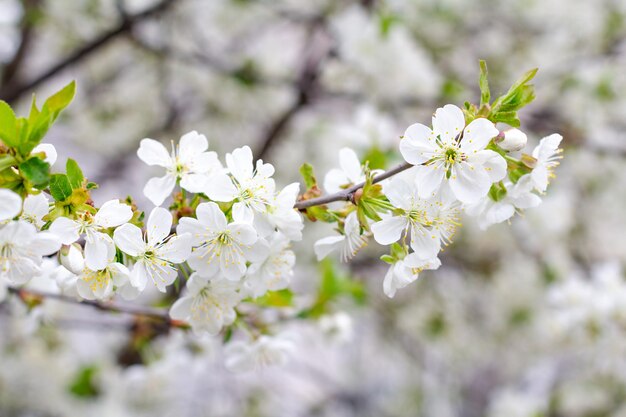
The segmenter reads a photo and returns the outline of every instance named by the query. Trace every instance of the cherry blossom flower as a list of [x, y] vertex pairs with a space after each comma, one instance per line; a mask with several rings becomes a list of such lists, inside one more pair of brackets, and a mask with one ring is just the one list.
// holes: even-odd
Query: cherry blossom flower
[[514, 184], [509, 181], [504, 183], [507, 193], [501, 200], [496, 202], [490, 198], [486, 197], [477, 203], [466, 207], [465, 211], [470, 215], [478, 217], [478, 221], [479, 227], [483, 230], [494, 224], [500, 223], [509, 219], [515, 214], [516, 210], [521, 210], [538, 206], [541, 202], [541, 198], [532, 192], [534, 185], [530, 173], [519, 178], [518, 182]]
[[207, 150], [209, 145], [205, 136], [193, 131], [182, 136], [177, 147], [172, 142], [172, 149], [170, 154], [162, 144], [152, 139], [142, 139], [137, 153], [140, 159], [147, 164], [160, 166], [166, 168], [165, 176], [151, 178], [144, 187], [144, 194], [155, 206], [160, 206], [173, 191], [177, 181], [183, 189], [193, 193], [202, 192], [212, 174], [222, 170], [222, 166], [215, 152]]
[[274, 291], [283, 289], [288, 286], [293, 275], [293, 268], [295, 264], [295, 254], [289, 248], [289, 240], [279, 232], [275, 232], [267, 244], [267, 255], [262, 259], [251, 264], [247, 270], [243, 287], [252, 297], [258, 297], [263, 295], [269, 290]]
[[535, 166], [531, 173], [531, 177], [536, 189], [541, 192], [545, 192], [547, 188], [550, 178], [554, 176], [553, 171], [554, 168], [560, 164], [559, 160], [562, 159], [562, 149], [559, 149], [560, 142], [563, 140], [562, 136], [558, 134], [552, 134], [552, 135], [542, 138], [538, 146], [533, 150], [532, 156], [536, 159]]
[[345, 218], [344, 229], [344, 233], [340, 235], [331, 236], [323, 238], [315, 242], [314, 246], [314, 250], [318, 260], [325, 258], [330, 253], [335, 250], [340, 251], [341, 260], [345, 262], [354, 257], [359, 250], [367, 244], [368, 236], [361, 233], [361, 227], [358, 220], [356, 212], [352, 212]]
[[129, 284], [130, 272], [126, 266], [120, 263], [115, 261], [116, 252], [114, 242], [106, 241], [106, 250], [107, 264], [102, 270], [93, 270], [86, 266], [78, 275], [78, 279], [76, 283], [77, 291], [82, 298], [90, 300], [97, 299], [101, 300], [110, 298], [113, 295], [114, 287], [121, 288]]
[[285, 337], [264, 335], [251, 342], [238, 341], [230, 343], [225, 350], [226, 359], [225, 364], [228, 369], [234, 372], [243, 372], [257, 370], [271, 366], [280, 366], [285, 364], [295, 349], [295, 343]]
[[270, 164], [265, 163], [261, 160], [256, 160], [256, 167], [253, 163], [253, 156], [250, 147], [244, 146], [226, 155], [226, 162], [228, 174], [222, 172], [214, 176], [205, 188], [205, 194], [214, 201], [225, 202], [236, 200], [233, 210], [242, 211], [244, 216], [256, 219], [254, 213], [266, 213], [268, 205], [271, 205], [274, 199], [275, 183], [271, 177], [274, 173], [274, 167]]
[[233, 222], [229, 223], [217, 204], [213, 202], [199, 204], [196, 210], [197, 219], [185, 217], [180, 220], [177, 230], [179, 234], [186, 233], [190, 235], [193, 247], [191, 255], [188, 261], [189, 265], [201, 275], [207, 277], [215, 275], [218, 270], [229, 280], [237, 281], [246, 273], [246, 261], [256, 260], [263, 256], [263, 248], [259, 245], [255, 245], [258, 239], [258, 235], [253, 227], [243, 219], [239, 217], [239, 213], [233, 212]]
[[331, 169], [326, 175], [324, 179], [324, 189], [329, 193], [335, 193], [365, 180], [365, 175], [361, 164], [355, 152], [349, 148], [342, 148], [339, 152], [339, 162], [340, 168]]
[[499, 181], [506, 175], [507, 168], [506, 161], [496, 152], [484, 149], [499, 132], [491, 121], [483, 118], [477, 118], [466, 127], [463, 113], [460, 108], [453, 105], [447, 105], [437, 110], [432, 120], [433, 129], [419, 123], [409, 126], [400, 145], [400, 152], [406, 161], [416, 166], [416, 180], [419, 185], [420, 198], [429, 198], [435, 195], [444, 183], [448, 184], [457, 199], [465, 203], [475, 202], [487, 194], [492, 183]]
[[384, 216], [382, 220], [373, 224], [371, 228], [375, 240], [382, 245], [389, 245], [399, 240], [404, 233], [406, 238], [410, 234], [410, 246], [418, 255], [422, 259], [430, 259], [436, 257], [441, 248], [441, 243], [448, 243], [458, 224], [457, 211], [454, 204], [444, 197], [445, 193], [440, 193], [436, 199], [426, 200], [421, 198], [417, 185], [396, 177], [383, 186], [384, 192], [393, 206], [400, 210], [400, 214]]
[[36, 195], [29, 195], [24, 199], [23, 210], [20, 216], [21, 220], [27, 221], [35, 225], [39, 230], [45, 223], [42, 218], [49, 213], [49, 201], [44, 192]]
[[[292, 183], [282, 189], [274, 199], [271, 205], [267, 206], [267, 213], [265, 217], [271, 226], [276, 229], [291, 240], [298, 241], [302, 239], [302, 230], [304, 226], [301, 214], [294, 208], [299, 192], [300, 184], [296, 183]], [[263, 237], [269, 234], [262, 233]]]
[[433, 270], [438, 268], [441, 264], [440, 260], [436, 257], [425, 260], [421, 259], [416, 253], [411, 253], [404, 258], [391, 265], [383, 281], [383, 288], [384, 292], [389, 298], [393, 298], [398, 290], [403, 288], [415, 281], [423, 270]]
[[41, 273], [40, 266], [42, 262], [42, 257], [50, 255], [58, 251], [61, 245], [58, 237], [53, 234], [46, 232], [38, 232], [33, 224], [22, 221], [14, 221], [0, 227], [0, 279], [7, 280], [9, 283], [19, 285], [23, 284], [33, 277]]
[[78, 214], [76, 221], [66, 217], [60, 217], [54, 220], [49, 230], [60, 238], [63, 244], [68, 245], [77, 241], [81, 235], [85, 235], [85, 261], [88, 267], [93, 270], [101, 270], [106, 266], [107, 262], [107, 244], [112, 240], [108, 234], [104, 233], [106, 229], [119, 226], [129, 221], [133, 216], [131, 207], [116, 200], [110, 200], [103, 204], [95, 215], [85, 211]]
[[34, 147], [30, 154], [44, 153], [45, 156], [44, 161], [48, 163], [50, 166], [54, 165], [57, 160], [58, 155], [56, 149], [52, 144], [45, 143], [41, 143]]
[[12, 219], [18, 215], [22, 209], [22, 200], [20, 196], [14, 192], [10, 190], [6, 189], [0, 189], [0, 221], [3, 221]]
[[232, 324], [236, 318], [235, 308], [241, 299], [236, 283], [221, 279], [209, 279], [194, 273], [187, 283], [187, 293], [176, 301], [171, 307], [170, 315], [173, 319], [188, 322], [196, 333], [206, 332], [212, 335], [218, 334], [225, 325]]
[[184, 233], [176, 235], [170, 235], [173, 219], [171, 213], [165, 209], [156, 206], [150, 213], [146, 226], [145, 236], [140, 228], [130, 223], [126, 223], [115, 230], [113, 240], [120, 250], [134, 258], [135, 262], [130, 277], [130, 283], [140, 291], [144, 290], [148, 281], [151, 280], [160, 292], [165, 292], [167, 286], [173, 283], [178, 275], [177, 268], [173, 265], [185, 262], [191, 253], [191, 235]]

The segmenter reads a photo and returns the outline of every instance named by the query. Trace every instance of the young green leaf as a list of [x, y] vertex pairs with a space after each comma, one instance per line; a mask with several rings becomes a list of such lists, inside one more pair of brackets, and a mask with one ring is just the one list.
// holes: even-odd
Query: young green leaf
[[51, 176], [49, 188], [51, 194], [56, 201], [64, 201], [72, 195], [72, 188], [69, 180], [66, 174], [54, 174]]
[[68, 179], [72, 188], [73, 189], [77, 189], [82, 187], [84, 180], [84, 176], [79, 166], [75, 160], [67, 158], [66, 166], [66, 170]]
[[10, 147], [17, 147], [19, 143], [19, 137], [17, 127], [17, 122], [15, 114], [9, 105], [5, 102], [0, 100], [0, 140]]
[[48, 110], [52, 118], [52, 122], [54, 122], [62, 110], [63, 110], [70, 104], [74, 97], [76, 89], [76, 84], [74, 80], [67, 85], [59, 91], [47, 99], [43, 106], [43, 108]]
[[301, 175], [302, 175], [305, 182], [306, 188], [309, 189], [317, 185], [317, 181], [314, 172], [313, 168], [310, 164], [306, 163], [301, 166], [300, 171]]
[[50, 165], [38, 157], [31, 157], [19, 165], [19, 170], [24, 178], [31, 182], [33, 186], [38, 187], [38, 188], [46, 185], [50, 179]]
[[490, 98], [490, 90], [488, 82], [488, 74], [486, 62], [483, 60], [479, 61], [480, 68], [479, 87], [480, 87], [481, 95], [480, 107], [484, 106], [489, 104]]

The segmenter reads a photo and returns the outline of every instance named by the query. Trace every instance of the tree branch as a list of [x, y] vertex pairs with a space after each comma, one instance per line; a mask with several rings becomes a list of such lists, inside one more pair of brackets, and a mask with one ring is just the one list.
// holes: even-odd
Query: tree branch
[[38, 86], [63, 70], [81, 61], [111, 42], [119, 36], [131, 30], [134, 25], [140, 21], [154, 16], [163, 12], [176, 2], [173, 0], [162, 0], [153, 6], [141, 12], [123, 17], [122, 21], [114, 28], [76, 50], [69, 55], [52, 66], [39, 75], [28, 81], [22, 83], [4, 84], [0, 90], [0, 98], [10, 103], [16, 101], [24, 94], [34, 89]]
[[62, 302], [89, 306], [102, 311], [116, 312], [160, 320], [165, 322], [169, 325], [175, 325], [174, 321], [171, 320], [167, 311], [162, 309], [109, 302], [103, 302], [92, 300], [78, 300], [75, 298], [67, 296], [61, 294], [49, 293], [41, 291], [21, 288], [8, 287], [8, 291], [17, 295], [23, 300], [31, 297], [36, 298], [53, 299]]
[[[337, 201], [352, 201], [355, 193], [365, 185], [364, 181], [345, 190], [332, 194], [316, 198], [299, 201], [293, 207], [299, 210], [303, 210], [310, 207], [326, 204]], [[414, 166], [405, 161], [404, 163], [400, 164], [393, 168], [378, 175], [373, 178], [373, 183], [377, 183], [391, 177]]]

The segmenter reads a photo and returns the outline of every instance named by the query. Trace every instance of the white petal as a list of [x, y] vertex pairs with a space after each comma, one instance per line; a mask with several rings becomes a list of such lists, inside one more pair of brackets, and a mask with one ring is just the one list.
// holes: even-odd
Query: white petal
[[[92, 238], [87, 240], [85, 244], [85, 263], [90, 270], [97, 271], [104, 269], [111, 260], [110, 256], [115, 254], [114, 244], [109, 236], [101, 233], [95, 233]], [[111, 248], [113, 253], [111, 255]]]
[[105, 228], [116, 227], [129, 221], [133, 215], [131, 207], [116, 200], [110, 200], [103, 204], [94, 217], [94, 220], [96, 224]]
[[346, 185], [350, 184], [350, 181], [346, 175], [345, 172], [340, 169], [334, 168], [329, 171], [325, 176], [323, 185], [325, 190], [329, 193], [333, 193], [341, 191]]
[[425, 199], [432, 198], [439, 190], [445, 176], [445, 169], [441, 166], [429, 165], [427, 166], [417, 166], [415, 169], [416, 176], [415, 183], [417, 187], [420, 198]]
[[438, 109], [432, 119], [433, 132], [437, 135], [439, 135], [444, 142], [449, 143], [457, 137], [462, 131], [465, 126], [465, 119], [462, 111], [459, 107], [449, 104], [443, 107]]
[[458, 200], [464, 203], [472, 203], [477, 201], [488, 193], [491, 183], [489, 176], [482, 167], [474, 167], [464, 162], [456, 165], [452, 168], [452, 174], [449, 181], [450, 188]]
[[231, 213], [232, 215], [233, 221], [238, 223], [253, 224], [255, 215], [253, 210], [244, 203], [242, 202], [238, 202], [233, 205]]
[[226, 279], [232, 281], [239, 281], [246, 271], [246, 262], [242, 255], [237, 252], [231, 247], [222, 246], [222, 253], [220, 257], [220, 269]]
[[415, 193], [415, 186], [406, 182], [405, 180], [399, 177], [394, 177], [383, 186], [383, 190], [386, 196], [394, 207], [409, 210], [411, 206], [411, 200]]
[[193, 302], [193, 297], [182, 297], [175, 301], [170, 310], [169, 314], [172, 319], [177, 320], [183, 321], [187, 321], [191, 315], [191, 309]]
[[226, 155], [226, 164], [229, 171], [239, 182], [243, 182], [248, 179], [252, 178], [253, 174], [253, 156], [250, 147], [244, 146], [236, 149], [231, 153]]
[[222, 202], [228, 202], [234, 200], [238, 195], [238, 191], [231, 178], [227, 175], [223, 173], [219, 173], [212, 176], [205, 187], [204, 192], [211, 200]]
[[13, 218], [17, 216], [22, 209], [22, 200], [20, 196], [14, 192], [7, 189], [0, 189], [0, 221], [8, 220]]
[[434, 233], [422, 227], [416, 226], [411, 227], [411, 247], [415, 252], [416, 255], [421, 259], [431, 259], [436, 257], [440, 250], [441, 242], [438, 236]]
[[178, 154], [181, 161], [186, 162], [191, 160], [199, 154], [205, 152], [208, 148], [208, 142], [205, 136], [200, 134], [196, 131], [192, 131], [187, 133], [180, 138]]
[[380, 244], [385, 245], [389, 245], [399, 240], [403, 231], [407, 228], [408, 221], [405, 217], [397, 216], [385, 218], [378, 222], [372, 224], [371, 229], [375, 240]]
[[467, 163], [474, 166], [483, 166], [489, 176], [492, 183], [502, 180], [506, 176], [507, 170], [507, 164], [505, 159], [499, 154], [490, 150], [483, 150], [471, 155], [467, 159]]
[[175, 264], [179, 264], [185, 262], [191, 254], [192, 240], [190, 234], [185, 233], [180, 235], [174, 236], [170, 239], [158, 249], [158, 255], [159, 257]]
[[55, 219], [50, 226], [49, 231], [58, 237], [63, 244], [70, 244], [78, 240], [80, 236], [79, 233], [80, 228], [80, 224], [68, 218], [64, 217], [60, 217]]
[[170, 234], [173, 221], [173, 215], [167, 210], [160, 207], [155, 207], [150, 214], [146, 226], [146, 230], [147, 240], [149, 245], [155, 245], [160, 242], [161, 242]]
[[339, 152], [339, 160], [340, 166], [350, 182], [351, 183], [355, 184], [361, 181], [362, 171], [361, 164], [356, 153], [352, 149], [348, 148], [342, 148]]
[[217, 204], [213, 202], [208, 202], [199, 204], [196, 210], [196, 216], [199, 222], [203, 225], [207, 227], [207, 229], [213, 232], [219, 232], [225, 230], [227, 223], [226, 217]]
[[253, 227], [248, 224], [238, 223], [231, 223], [227, 229], [231, 231], [231, 236], [237, 241], [244, 245], [248, 246], [252, 245], [256, 242], [258, 237], [257, 233]]
[[399, 146], [400, 152], [405, 160], [406, 161], [414, 165], [419, 165], [431, 159], [438, 147], [435, 141], [436, 137], [431, 129], [422, 124], [416, 123], [408, 127]]
[[143, 192], [146, 197], [156, 206], [160, 206], [173, 191], [176, 183], [176, 177], [168, 173], [162, 177], [154, 177], [149, 180], [144, 187]]
[[131, 285], [138, 289], [139, 291], [143, 291], [147, 285], [148, 279], [148, 274], [145, 263], [140, 261], [135, 264], [131, 273], [130, 277], [130, 281]]
[[204, 193], [211, 180], [210, 176], [203, 174], [183, 174], [180, 180], [180, 186], [187, 191], [194, 193]]
[[145, 163], [149, 165], [156, 165], [164, 167], [169, 167], [174, 164], [170, 155], [166, 148], [160, 143], [155, 140], [146, 138], [140, 142], [140, 146], [137, 152], [138, 157]]
[[547, 188], [548, 184], [548, 177], [549, 175], [548, 170], [544, 165], [539, 165], [534, 168], [530, 174], [533, 181], [537, 190], [541, 192], [545, 192]]
[[563, 138], [560, 134], [553, 134], [548, 136], [541, 139], [540, 143], [533, 151], [532, 156], [541, 161], [544, 161], [550, 157], [555, 154]]
[[61, 242], [57, 235], [47, 232], [39, 232], [32, 240], [29, 245], [29, 249], [41, 256], [47, 256], [51, 255], [59, 250], [61, 246]]
[[128, 223], [121, 226], [114, 231], [114, 242], [121, 251], [131, 256], [139, 256], [145, 249], [146, 245], [144, 241], [141, 229], [134, 225], [129, 223]]
[[337, 236], [331, 236], [323, 238], [315, 242], [314, 246], [314, 250], [318, 261], [319, 261], [326, 257], [330, 253], [336, 249], [340, 248], [345, 240], [345, 236], [341, 235]]
[[483, 150], [489, 144], [490, 140], [498, 135], [499, 131], [492, 122], [484, 118], [475, 119], [465, 128], [463, 137], [460, 143], [460, 148], [467, 154], [471, 154]]

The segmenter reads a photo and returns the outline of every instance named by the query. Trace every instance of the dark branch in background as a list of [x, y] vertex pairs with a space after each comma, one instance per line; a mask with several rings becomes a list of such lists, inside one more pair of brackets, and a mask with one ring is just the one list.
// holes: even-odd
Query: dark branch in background
[[60, 294], [50, 293], [35, 290], [20, 288], [9, 287], [8, 291], [17, 295], [23, 300], [30, 298], [52, 299], [67, 303], [83, 305], [92, 307], [102, 311], [116, 312], [121, 313], [164, 321], [168, 324], [173, 324], [166, 310], [128, 304], [124, 304], [109, 302], [103, 302], [92, 300], [81, 300]]
[[124, 15], [118, 26], [103, 34], [79, 48], [63, 59], [32, 79], [21, 83], [12, 83], [8, 84], [4, 83], [0, 89], [0, 98], [10, 103], [14, 102], [26, 93], [30, 92], [41, 84], [65, 69], [81, 61], [108, 44], [119, 36], [124, 34], [131, 30], [134, 25], [139, 22], [148, 18], [153, 17], [163, 12], [176, 2], [173, 0], [162, 0], [153, 6], [139, 13], [128, 15]]
[[[295, 204], [294, 208], [301, 210], [305, 209], [309, 207], [322, 205], [338, 201], [352, 201], [356, 192], [362, 188], [365, 184], [364, 181], [345, 190], [332, 194], [316, 198], [300, 201]], [[391, 177], [412, 167], [407, 161], [391, 169], [380, 174], [374, 177], [373, 183], [377, 183]]]
[[296, 90], [296, 98], [292, 105], [283, 112], [269, 127], [265, 134], [259, 141], [260, 144], [258, 149], [255, 153], [255, 159], [264, 159], [272, 147], [283, 133], [290, 122], [298, 113], [312, 102], [318, 87], [318, 81], [321, 71], [323, 61], [332, 53], [332, 44], [329, 33], [326, 29], [324, 20], [321, 18], [315, 18], [310, 29], [304, 53], [304, 63], [295, 84]]
[[2, 76], [0, 84], [4, 86], [10, 83], [19, 83], [19, 75], [23, 64], [32, 43], [36, 17], [40, 10], [41, 0], [23, 0], [24, 13], [20, 25], [20, 44], [11, 62], [7, 63], [3, 69]]

